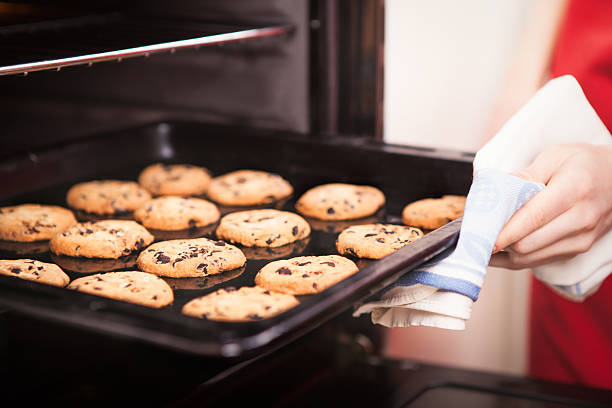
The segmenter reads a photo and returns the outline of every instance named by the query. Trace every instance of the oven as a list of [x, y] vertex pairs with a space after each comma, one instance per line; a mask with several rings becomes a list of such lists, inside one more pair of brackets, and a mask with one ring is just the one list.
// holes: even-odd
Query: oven
[[[175, 286], [173, 306], [158, 310], [0, 276], [0, 353], [5, 401], [27, 405], [44, 403], [48, 405], [233, 406], [246, 403], [281, 406], [345, 405], [368, 406], [604, 406], [612, 401], [610, 392], [390, 359], [380, 355], [383, 331], [371, 324], [368, 317], [352, 318], [353, 306], [373, 295], [402, 274], [454, 247], [460, 226], [460, 219], [427, 234], [424, 238], [379, 261], [359, 261], [360, 272], [319, 294], [302, 298], [298, 307], [273, 318], [246, 324], [215, 323], [181, 315], [180, 308], [191, 299], [221, 287], [252, 285], [255, 272], [275, 257], [333, 253], [336, 236], [347, 225], [362, 222], [401, 223], [400, 210], [409, 201], [446, 194], [466, 194], [471, 181], [471, 155], [453, 151], [390, 145], [382, 142], [383, 1], [219, 0], [203, 2], [103, 2], [87, 5], [72, 1], [0, 3], [0, 95], [4, 128], [0, 143], [1, 206], [29, 202], [65, 205], [66, 190], [76, 182], [102, 178], [134, 180], [142, 168], [154, 162], [205, 165], [215, 176], [244, 167], [279, 173], [294, 185], [295, 195], [279, 207], [294, 211], [295, 198], [312, 186], [332, 181], [374, 185], [386, 193], [386, 206], [371, 218], [348, 223], [311, 221], [311, 239], [282, 254], [251, 254], [245, 269], [216, 282]], [[3, 248], [3, 257], [54, 260], [45, 248]], [[72, 280], [86, 272], [67, 266]], [[113, 265], [108, 270], [131, 268]]]

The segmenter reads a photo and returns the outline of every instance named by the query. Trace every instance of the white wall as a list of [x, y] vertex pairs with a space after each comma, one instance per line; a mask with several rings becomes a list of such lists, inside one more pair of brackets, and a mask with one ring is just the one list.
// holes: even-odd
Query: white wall
[[487, 120], [500, 87], [500, 83], [517, 40], [525, 17], [529, 0], [386, 0], [385, 7], [384, 137], [388, 143], [432, 146], [471, 151], [476, 151], [484, 137], [488, 124]]
[[[493, 104], [500, 89], [503, 77], [521, 30], [530, 0], [386, 0], [384, 119], [384, 137], [386, 142], [404, 144], [450, 148], [465, 151], [476, 151], [485, 137]], [[413, 359], [454, 366], [518, 374], [524, 374], [526, 366], [527, 306], [529, 277], [526, 271], [512, 271], [490, 268], [479, 300], [475, 303], [472, 316], [465, 331], [459, 332], [430, 328], [405, 328], [389, 330], [386, 353], [390, 356]]]

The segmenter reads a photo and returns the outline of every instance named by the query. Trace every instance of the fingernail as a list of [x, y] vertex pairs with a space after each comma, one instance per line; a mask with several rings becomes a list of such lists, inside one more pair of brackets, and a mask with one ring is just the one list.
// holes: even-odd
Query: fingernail
[[493, 247], [492, 254], [494, 254], [498, 252], [499, 252], [499, 250], [497, 246], [495, 244]]

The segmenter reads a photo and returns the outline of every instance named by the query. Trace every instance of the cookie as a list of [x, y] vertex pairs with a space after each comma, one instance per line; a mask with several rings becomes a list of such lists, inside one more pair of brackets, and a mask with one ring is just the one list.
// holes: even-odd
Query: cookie
[[360, 258], [380, 259], [392, 253], [414, 241], [422, 237], [423, 233], [420, 229], [406, 226], [386, 224], [354, 225], [344, 230], [337, 238], [336, 247], [339, 253], [345, 255], [351, 255]]
[[212, 200], [220, 204], [228, 206], [240, 206], [257, 205], [271, 203], [291, 195], [293, 191], [292, 186], [284, 179], [279, 175], [261, 171], [251, 170], [239, 170], [214, 178], [211, 182], [207, 191], [207, 196]]
[[436, 199], [430, 198], [416, 201], [405, 206], [402, 212], [402, 222], [407, 225], [433, 230], [442, 226], [462, 216], [465, 208], [466, 197], [453, 195], [446, 195], [441, 198]]
[[55, 254], [75, 257], [98, 258], [119, 258], [141, 249], [153, 242], [154, 238], [144, 227], [134, 221], [124, 220], [103, 220], [79, 223], [60, 234], [53, 237], [50, 242], [50, 250]]
[[220, 289], [207, 295], [192, 300], [183, 307], [182, 314], [218, 321], [232, 321], [236, 322], [255, 321], [271, 317], [281, 313], [298, 305], [298, 301], [294, 296], [271, 291], [257, 287], [243, 287], [239, 289], [232, 288]]
[[385, 196], [380, 190], [374, 187], [348, 184], [341, 184], [337, 183], [317, 186], [305, 192], [296, 203], [295, 208], [303, 215], [323, 220], [341, 220], [356, 219], [373, 215], [381, 207], [385, 204]]
[[19, 259], [17, 260], [0, 260], [0, 274], [27, 280], [34, 281], [55, 286], [64, 287], [69, 283], [70, 279], [62, 270], [59, 266], [52, 264], [29, 259]]
[[216, 274], [243, 266], [246, 262], [245, 256], [238, 248], [223, 241], [216, 241], [205, 238], [164, 241], [153, 244], [139, 255], [137, 262], [139, 269], [161, 276], [172, 277], [198, 277]]
[[100, 180], [76, 184], [69, 189], [66, 199], [69, 206], [75, 209], [99, 215], [119, 214], [136, 210], [146, 202], [151, 199], [150, 193], [140, 186], [136, 182], [112, 180]]
[[336, 255], [327, 255], [325, 256], [305, 256], [271, 262], [262, 268], [255, 277], [255, 284], [269, 290], [296, 295], [314, 294], [322, 291], [359, 271], [354, 262], [344, 257]]
[[162, 279], [154, 275], [148, 273], [137, 271], [126, 271], [124, 272], [112, 272], [97, 274], [79, 278], [71, 282], [67, 288], [83, 292], [133, 303], [155, 308], [159, 308], [167, 305], [173, 302], [174, 298], [172, 290], [168, 284]]
[[187, 196], [194, 195], [201, 195], [206, 191], [211, 180], [210, 172], [205, 168], [186, 164], [166, 164], [158, 163], [146, 167], [140, 174], [138, 180], [141, 186], [154, 195], [183, 195]]
[[166, 196], [153, 199], [148, 201], [134, 212], [135, 219], [142, 223], [145, 227], [160, 230], [181, 230], [190, 228], [203, 227], [209, 225], [218, 221], [220, 215], [219, 211], [215, 205], [209, 201], [197, 198], [193, 198], [172, 196]]
[[233, 213], [226, 215], [222, 218], [216, 231], [217, 237], [249, 247], [255, 246], [262, 247], [277, 247], [288, 244], [307, 237], [310, 235], [310, 225], [300, 216], [290, 212], [271, 209], [265, 209], [261, 210], [252, 210]]
[[132, 270], [136, 268], [136, 264], [137, 254], [132, 254], [114, 259], [88, 258], [72, 257], [68, 256], [51, 254], [51, 260], [65, 270], [78, 273], [96, 273], [123, 270]]
[[70, 210], [57, 206], [33, 204], [23, 204], [18, 206], [4, 207], [0, 208], [0, 239], [8, 241], [28, 242], [48, 240], [57, 234], [78, 223]]

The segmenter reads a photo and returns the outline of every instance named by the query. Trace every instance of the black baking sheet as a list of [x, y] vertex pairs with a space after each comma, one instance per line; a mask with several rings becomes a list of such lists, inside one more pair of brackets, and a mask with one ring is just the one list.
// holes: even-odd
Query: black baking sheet
[[[359, 272], [319, 294], [300, 297], [300, 305], [275, 317], [255, 322], [235, 323], [209, 321], [182, 315], [179, 311], [187, 301], [223, 287], [253, 286], [255, 273], [270, 260], [294, 256], [337, 254], [334, 243], [339, 231], [347, 225], [368, 222], [400, 223], [401, 208], [412, 200], [449, 194], [466, 194], [471, 180], [471, 157], [455, 152], [390, 146], [355, 137], [324, 137], [193, 123], [177, 122], [154, 124], [104, 135], [35, 152], [26, 152], [2, 159], [0, 173], [5, 182], [1, 191], [0, 206], [27, 202], [65, 205], [65, 193], [75, 182], [107, 178], [135, 180], [141, 169], [154, 162], [187, 163], [205, 166], [215, 175], [238, 169], [258, 169], [278, 173], [291, 182], [295, 189], [294, 196], [278, 206], [293, 212], [296, 198], [309, 188], [322, 183], [339, 182], [374, 185], [385, 193], [388, 202], [376, 215], [365, 220], [329, 223], [308, 219], [312, 227], [310, 238], [269, 255], [265, 249], [251, 253], [244, 269], [205, 279], [174, 280], [175, 300], [172, 305], [158, 310], [0, 275], [0, 303], [21, 312], [94, 330], [134, 338], [190, 353], [213, 357], [240, 357], [253, 355], [288, 342], [373, 294], [402, 274], [454, 245], [459, 231], [459, 220], [435, 231], [386, 258], [376, 261], [355, 260], [360, 268]], [[29, 256], [33, 258], [63, 264], [72, 279], [104, 269], [129, 269], [133, 258], [116, 261], [79, 261], [53, 258], [48, 252]], [[3, 257], [20, 258], [13, 247], [12, 252], [3, 250]], [[214, 236], [213, 229], [200, 232], [206, 236]]]

